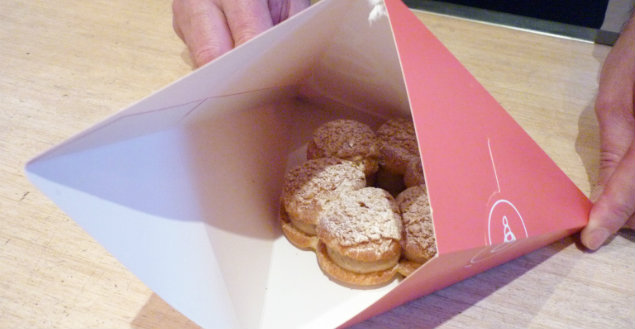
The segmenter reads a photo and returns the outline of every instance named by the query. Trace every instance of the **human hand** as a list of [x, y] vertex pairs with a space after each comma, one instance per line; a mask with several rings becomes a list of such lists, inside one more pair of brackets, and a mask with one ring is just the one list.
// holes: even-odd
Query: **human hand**
[[310, 0], [174, 0], [172, 5], [173, 13], [173, 27], [176, 33], [185, 43], [196, 66], [200, 66], [212, 60], [284, 20], [299, 12], [310, 5]]
[[599, 123], [601, 144], [600, 149], [600, 168], [598, 180], [598, 185], [592, 194], [594, 204], [591, 210], [589, 222], [581, 233], [581, 241], [588, 248], [594, 250], [598, 248], [613, 234], [623, 227], [635, 229], [635, 126], [634, 105], [635, 83], [635, 17], [633, 17], [610, 52], [605, 61], [600, 77], [599, 89], [595, 107], [596, 115]]

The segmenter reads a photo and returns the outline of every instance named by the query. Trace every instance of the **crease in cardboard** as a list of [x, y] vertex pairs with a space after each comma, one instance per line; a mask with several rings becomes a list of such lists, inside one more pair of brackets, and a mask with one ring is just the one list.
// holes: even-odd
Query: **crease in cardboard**
[[[51, 181], [37, 173], [28, 172], [29, 179], [57, 204], [111, 254], [116, 256], [121, 263], [147, 285], [152, 286], [162, 285], [163, 289], [155, 292], [177, 309], [187, 308], [190, 316], [206, 323], [210, 327], [237, 327], [236, 315], [229, 302], [229, 295], [215, 257], [206, 246], [208, 239], [200, 223], [176, 221], [133, 209], [76, 189], [65, 184]], [[179, 279], [186, 272], [190, 280], [183, 281]], [[214, 314], [210, 313], [210, 306], [219, 313]], [[76, 207], [79, 203], [90, 207]], [[193, 299], [199, 303], [192, 304]]]
[[[431, 204], [434, 210], [433, 218], [437, 237], [438, 253], [443, 254], [480, 246], [487, 235], [488, 200], [501, 199], [511, 201], [514, 207], [509, 206], [510, 216], [521, 213], [527, 231], [535, 236], [555, 231], [583, 227], [591, 205], [584, 195], [531, 138], [426, 27], [398, 0], [386, 0], [411, 103]], [[495, 156], [498, 181], [493, 178], [488, 140]], [[500, 187], [501, 193], [490, 195]]]
[[307, 95], [321, 95], [335, 100], [350, 107], [381, 117], [385, 119], [394, 116], [409, 116], [410, 112], [409, 106], [398, 57], [390, 29], [390, 23], [387, 16], [377, 17], [372, 26], [365, 26], [361, 29], [357, 27], [367, 21], [370, 8], [366, 1], [350, 1], [346, 21], [339, 22], [330, 42], [325, 48], [312, 73], [304, 83], [301, 89], [301, 93]]
[[[278, 281], [282, 272], [293, 274], [282, 255], [290, 253], [294, 258], [298, 252], [280, 234], [275, 225], [275, 211], [286, 155], [298, 138], [304, 139], [320, 123], [345, 115], [378, 125], [378, 118], [349, 109], [344, 112], [336, 110], [346, 105], [322, 104], [299, 103], [291, 107], [263, 111], [262, 107], [248, 108], [263, 100], [259, 95], [239, 93], [245, 90], [265, 90], [274, 86], [290, 86], [286, 92], [271, 93], [273, 98], [295, 97], [294, 87], [307, 84], [308, 76], [320, 66], [314, 64], [328, 48], [333, 32], [343, 25], [349, 25], [349, 36], [355, 32], [350, 24], [366, 24], [368, 9], [365, 2], [324, 0], [312, 9], [297, 15], [233, 51], [120, 112], [103, 122], [97, 133], [88, 139], [89, 130], [49, 151], [48, 158], [38, 157], [27, 166], [35, 183], [125, 265], [161, 297], [192, 320], [205, 327], [280, 327], [280, 322], [295, 327], [315, 321], [324, 314], [337, 314], [336, 318], [323, 318], [320, 323], [340, 323], [350, 307], [364, 307], [391, 289], [389, 285], [376, 290], [360, 291], [340, 286], [332, 282], [319, 270], [314, 255], [304, 255], [310, 266], [295, 269], [295, 280]], [[289, 284], [313, 277], [319, 283], [307, 301], [302, 285], [292, 288]], [[290, 304], [307, 311], [286, 319]], [[118, 123], [133, 119], [127, 127], [108, 124], [122, 115], [127, 117]], [[385, 68], [380, 65], [367, 66], [375, 70], [371, 79], [378, 79]], [[354, 3], [356, 21], [343, 20]], [[153, 125], [143, 117], [157, 115], [161, 124]], [[138, 235], [147, 238], [140, 249], [134, 243]], [[374, 39], [358, 44], [362, 48], [371, 46]], [[142, 225], [128, 229], [134, 223], [127, 218], [137, 219]], [[122, 140], [119, 127], [132, 138]], [[195, 232], [179, 230], [172, 227], [194, 228]], [[127, 230], [118, 238], [113, 229]], [[284, 299], [290, 292], [298, 293], [293, 299]], [[351, 90], [365, 82], [346, 85]], [[395, 49], [385, 49], [380, 53], [386, 55]], [[386, 21], [372, 28], [387, 27]], [[383, 92], [373, 96], [381, 101]], [[90, 214], [97, 209], [101, 210], [98, 216]], [[384, 83], [392, 94], [395, 89]], [[333, 80], [325, 75], [325, 84]], [[216, 97], [228, 94], [238, 94], [230, 97]], [[185, 242], [165, 244], [181, 239]]]
[[[497, 199], [498, 195], [503, 195], [500, 182], [499, 175], [496, 169], [496, 163], [492, 149], [491, 139], [488, 136], [487, 141], [487, 145], [492, 166], [493, 175], [496, 182], [497, 190], [492, 193], [488, 199], [487, 206], [490, 209], [488, 217], [487, 232], [488, 242], [490, 246], [496, 243], [492, 241], [492, 219], [496, 216], [493, 216], [496, 210], [505, 207], [512, 209], [504, 212], [501, 218], [503, 243], [513, 242], [517, 240], [516, 234], [513, 232], [520, 233], [524, 233], [524, 237], [519, 235], [520, 238], [525, 238], [529, 237], [525, 221], [515, 205], [509, 200], [502, 198]], [[523, 231], [519, 231], [521, 227]], [[495, 238], [495, 240], [500, 240]]]

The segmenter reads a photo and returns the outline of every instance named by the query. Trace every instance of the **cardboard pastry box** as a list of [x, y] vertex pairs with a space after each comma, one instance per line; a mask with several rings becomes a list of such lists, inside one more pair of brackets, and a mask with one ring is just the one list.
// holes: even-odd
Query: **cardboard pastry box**
[[[284, 328], [308, 327], [325, 328], [355, 323], [536, 249], [584, 227], [591, 203], [492, 97], [400, 1], [324, 0], [218, 59], [33, 159], [27, 166], [27, 174], [34, 183], [121, 262], [167, 302], [203, 327]], [[281, 233], [276, 215], [284, 170], [304, 159], [301, 151], [318, 125], [336, 118], [355, 118], [375, 128], [391, 116], [412, 117], [415, 125], [432, 209], [438, 255], [410, 276], [376, 289], [350, 289], [329, 280], [319, 269], [314, 252], [298, 250]]]

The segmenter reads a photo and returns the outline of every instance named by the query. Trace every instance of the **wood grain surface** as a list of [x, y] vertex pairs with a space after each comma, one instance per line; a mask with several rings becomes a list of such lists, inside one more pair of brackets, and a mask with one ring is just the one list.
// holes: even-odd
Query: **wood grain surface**
[[[152, 292], [26, 180], [23, 167], [29, 159], [192, 70], [185, 47], [172, 31], [170, 0], [141, 1], [103, 0], [16, 1], [0, 1], [0, 328], [193, 328], [198, 327]], [[591, 254], [579, 246], [576, 235], [359, 324], [354, 328], [635, 328], [635, 252], [633, 231], [622, 231], [600, 250]], [[589, 193], [598, 171], [598, 131], [593, 109], [599, 70], [609, 48], [593, 44], [424, 13], [416, 13], [585, 193]]]

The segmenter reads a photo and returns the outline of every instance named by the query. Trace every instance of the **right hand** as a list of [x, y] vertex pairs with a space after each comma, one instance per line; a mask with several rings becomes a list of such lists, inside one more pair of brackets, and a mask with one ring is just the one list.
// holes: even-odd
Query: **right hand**
[[594, 204], [591, 210], [589, 222], [581, 233], [581, 241], [587, 248], [594, 250], [598, 248], [613, 234], [621, 228], [635, 229], [635, 116], [634, 112], [635, 100], [635, 15], [627, 25], [606, 59], [600, 76], [599, 89], [595, 108], [600, 130], [600, 148], [601, 158], [598, 185], [593, 194]]

